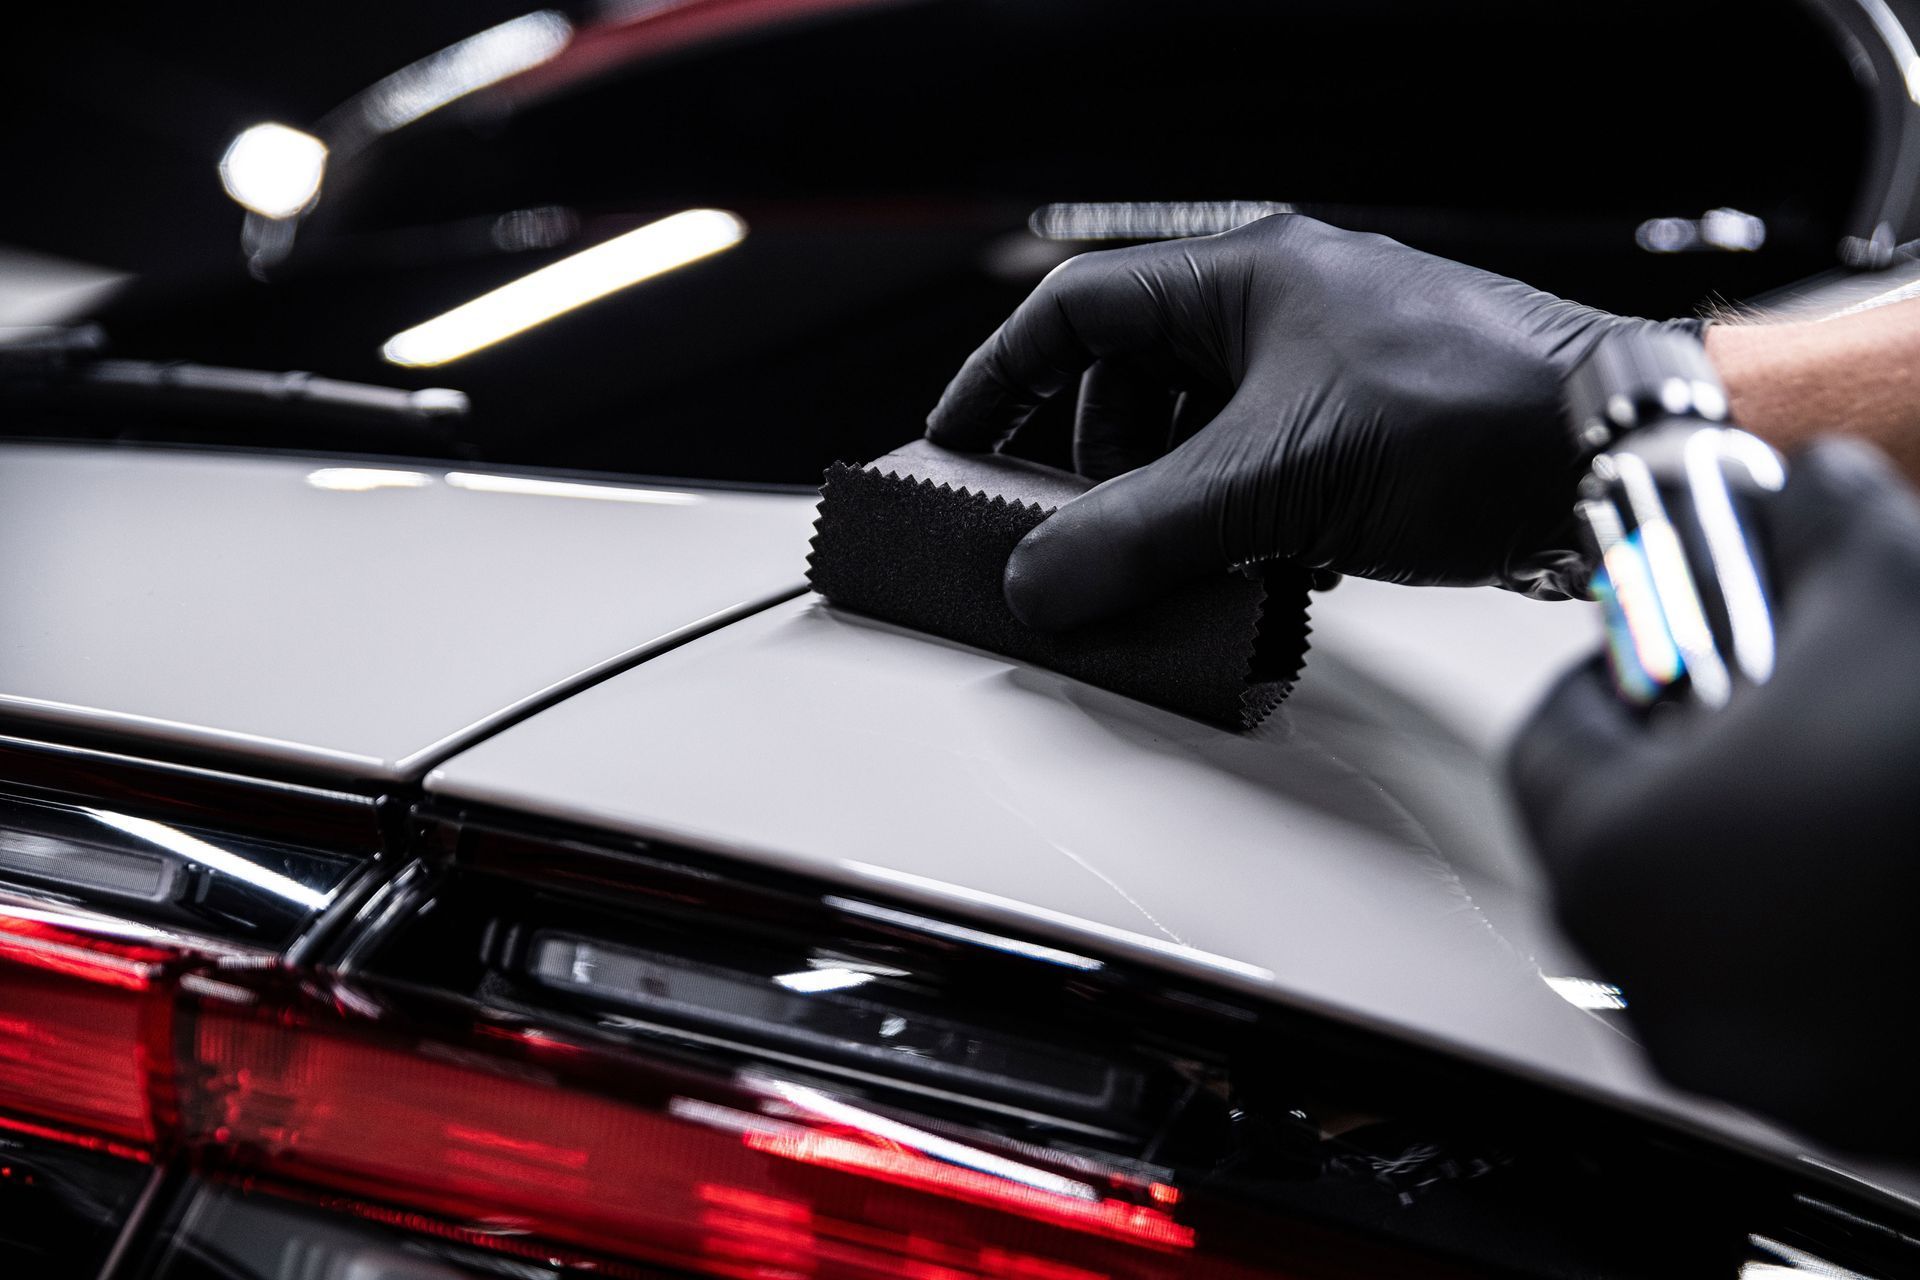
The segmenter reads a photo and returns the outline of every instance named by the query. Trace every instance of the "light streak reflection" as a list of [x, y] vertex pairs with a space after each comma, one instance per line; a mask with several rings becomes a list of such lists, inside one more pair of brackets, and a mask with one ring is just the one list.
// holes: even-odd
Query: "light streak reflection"
[[362, 117], [374, 132], [386, 133], [414, 122], [470, 94], [549, 61], [567, 46], [574, 30], [563, 15], [551, 10], [529, 13], [477, 33], [393, 73], [363, 92], [358, 100]]
[[312, 889], [291, 878], [264, 867], [240, 855], [158, 822], [103, 810], [88, 808], [83, 811], [102, 824], [169, 851], [188, 861], [205, 866], [310, 909], [320, 909], [331, 900], [332, 894]]
[[1696, 514], [1708, 544], [1710, 558], [1723, 595], [1732, 632], [1735, 659], [1744, 675], [1755, 683], [1765, 683], [1773, 672], [1775, 657], [1774, 629], [1770, 611], [1749, 548], [1749, 543], [1734, 508], [1721, 462], [1728, 454], [1723, 438], [1736, 433], [1713, 429], [1696, 430], [1685, 444], [1684, 464]]
[[1645, 555], [1667, 621], [1690, 674], [1693, 692], [1708, 706], [1724, 706], [1731, 695], [1731, 679], [1714, 641], [1678, 534], [1669, 517], [1647, 463], [1629, 452], [1615, 455], [1620, 477], [1631, 505]]
[[676, 213], [580, 251], [501, 286], [390, 338], [381, 349], [388, 362], [407, 367], [429, 367], [457, 360], [631, 286], [736, 246], [746, 235], [746, 223], [735, 214], [718, 209], [694, 209]]

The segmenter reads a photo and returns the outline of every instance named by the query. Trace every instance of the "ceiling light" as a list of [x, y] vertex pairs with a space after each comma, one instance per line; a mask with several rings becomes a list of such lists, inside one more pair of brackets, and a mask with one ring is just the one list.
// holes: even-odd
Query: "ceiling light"
[[318, 196], [329, 151], [320, 138], [278, 123], [264, 123], [247, 128], [232, 141], [219, 164], [220, 178], [227, 193], [244, 208], [270, 219], [286, 219], [305, 211]]
[[736, 214], [716, 209], [693, 209], [674, 214], [569, 256], [395, 335], [382, 348], [382, 356], [391, 363], [411, 367], [434, 366], [458, 359], [630, 286], [735, 246], [745, 237], [746, 226]]

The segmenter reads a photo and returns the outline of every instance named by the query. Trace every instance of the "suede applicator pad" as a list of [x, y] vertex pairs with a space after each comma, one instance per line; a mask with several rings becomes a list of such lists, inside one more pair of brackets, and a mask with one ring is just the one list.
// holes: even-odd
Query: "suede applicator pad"
[[1035, 631], [1016, 621], [1004, 600], [1001, 575], [1017, 542], [1061, 505], [1092, 486], [1076, 475], [1006, 456], [955, 454], [921, 439], [860, 468], [837, 462], [826, 474], [808, 566], [812, 587], [840, 607], [1029, 662], [1147, 702], [1238, 730], [1253, 727], [1291, 691], [1307, 651], [1308, 572], [1286, 564], [1266, 565], [1259, 574], [1231, 573], [1193, 584], [1123, 617], [1056, 635]]

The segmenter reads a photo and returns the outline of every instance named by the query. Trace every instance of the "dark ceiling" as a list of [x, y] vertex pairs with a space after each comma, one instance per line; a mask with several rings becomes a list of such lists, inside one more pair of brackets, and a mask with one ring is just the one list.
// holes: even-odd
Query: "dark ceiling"
[[241, 215], [220, 189], [215, 166], [228, 141], [242, 128], [266, 119], [304, 125], [381, 76], [467, 35], [537, 6], [527, 0], [331, 0], [324, 4], [272, 4], [223, 0], [192, 4], [19, 6], [39, 12], [10, 17], [0, 94], [0, 241], [139, 272], [233, 253]]

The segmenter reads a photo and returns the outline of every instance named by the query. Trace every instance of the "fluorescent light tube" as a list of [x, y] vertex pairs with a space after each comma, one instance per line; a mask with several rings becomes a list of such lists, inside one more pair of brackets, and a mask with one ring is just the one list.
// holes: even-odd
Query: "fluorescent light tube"
[[625, 288], [735, 246], [746, 236], [746, 226], [736, 214], [716, 209], [694, 209], [674, 214], [564, 258], [394, 336], [382, 348], [382, 356], [391, 363], [409, 367], [437, 366], [456, 360]]

